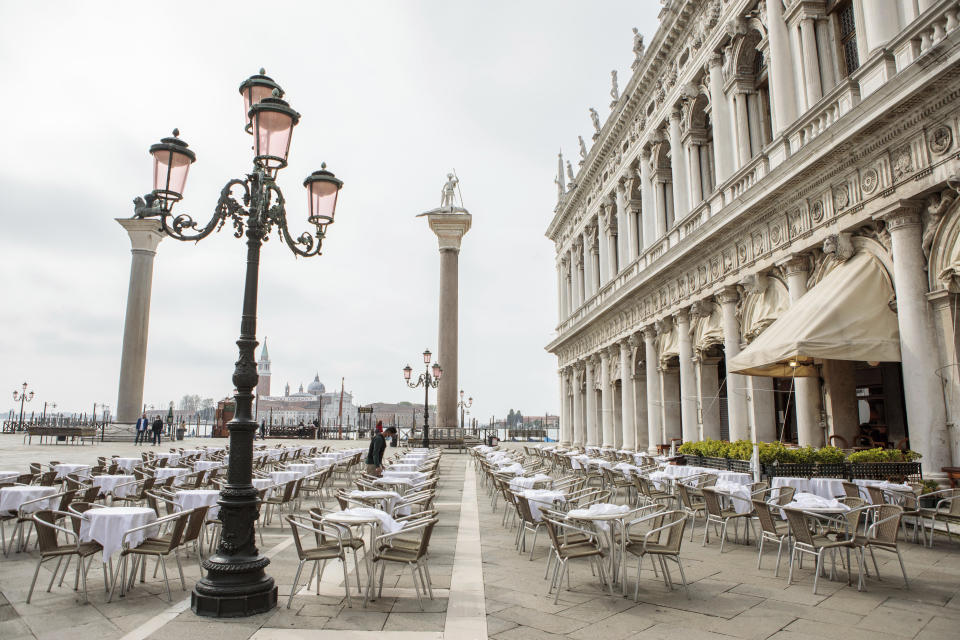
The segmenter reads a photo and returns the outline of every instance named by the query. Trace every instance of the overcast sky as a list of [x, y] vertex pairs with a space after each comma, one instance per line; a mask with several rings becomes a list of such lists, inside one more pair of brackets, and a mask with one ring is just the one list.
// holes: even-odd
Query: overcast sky
[[[294, 132], [289, 167], [280, 173], [292, 232], [306, 229], [303, 178], [323, 161], [346, 183], [321, 258], [297, 259], [274, 237], [261, 254], [258, 338], [269, 337], [274, 393], [289, 381], [294, 388], [318, 375], [330, 390], [343, 378], [359, 403], [422, 399], [402, 383], [402, 366], [417, 365], [426, 346], [436, 351], [439, 262], [436, 239], [418, 213], [437, 206], [445, 174], [455, 167], [473, 224], [460, 253], [460, 386], [475, 398], [473, 413], [482, 423], [513, 408], [530, 415], [559, 411], [556, 361], [543, 348], [552, 339], [557, 318], [554, 248], [544, 234], [556, 201], [556, 156], [559, 146], [576, 162], [576, 135], [590, 136], [589, 106], [607, 117], [611, 68], [627, 83], [634, 25], [651, 41], [660, 5], [656, 0], [561, 1], [221, 2], [0, 2], [0, 61], [5, 73], [2, 115], [5, 152], [0, 157], [0, 283], [0, 377], [8, 394], [26, 380], [37, 393], [30, 410], [49, 400], [65, 410], [90, 410], [94, 401], [115, 407], [130, 260], [129, 240], [114, 218], [132, 216], [131, 199], [152, 189], [148, 147], [176, 127], [197, 154], [179, 210], [206, 222], [224, 181], [245, 174], [251, 161], [238, 85], [263, 65], [303, 117]], [[231, 392], [242, 291], [245, 245], [226, 230], [195, 245], [166, 239], [160, 244], [154, 272], [145, 401], [158, 406], [189, 393], [218, 399]]]

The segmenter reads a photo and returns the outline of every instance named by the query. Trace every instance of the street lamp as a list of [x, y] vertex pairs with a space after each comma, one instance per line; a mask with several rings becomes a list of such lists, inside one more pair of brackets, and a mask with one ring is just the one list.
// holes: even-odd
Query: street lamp
[[264, 572], [270, 560], [260, 553], [255, 543], [254, 523], [259, 515], [258, 491], [251, 484], [253, 441], [257, 425], [252, 414], [253, 390], [258, 380], [255, 357], [258, 274], [261, 247], [276, 226], [278, 235], [295, 255], [307, 257], [319, 255], [328, 225], [332, 224], [342, 182], [323, 165], [304, 180], [308, 201], [307, 220], [316, 230], [293, 237], [288, 228], [284, 196], [275, 181], [278, 171], [286, 166], [293, 129], [301, 117], [284, 99], [281, 88], [261, 70], [239, 86], [245, 109], [245, 128], [253, 137], [253, 169], [243, 179], [230, 179], [222, 189], [212, 218], [202, 228], [187, 214], [172, 215], [172, 208], [182, 197], [188, 170], [196, 157], [177, 132], [149, 148], [154, 160], [154, 191], [134, 201], [136, 217], [157, 217], [164, 232], [176, 240], [197, 241], [231, 223], [236, 238], [246, 234], [247, 252], [238, 358], [232, 379], [235, 388], [236, 415], [227, 425], [230, 435], [230, 455], [226, 485], [221, 489], [219, 501], [222, 535], [216, 552], [201, 562], [207, 575], [195, 584], [191, 599], [191, 607], [197, 615], [220, 617], [248, 616], [273, 609], [277, 601], [277, 588], [273, 579]]
[[473, 400], [470, 396], [466, 402], [464, 399], [464, 391], [460, 389], [460, 399], [458, 403], [458, 407], [460, 408], [460, 417], [461, 429], [465, 429], [465, 410], [471, 407]]
[[430, 444], [429, 437], [429, 390], [438, 386], [442, 373], [442, 369], [438, 363], [433, 363], [432, 368], [430, 362], [432, 358], [432, 354], [428, 348], [423, 353], [423, 359], [425, 367], [425, 373], [421, 374], [416, 383], [411, 382], [412, 370], [409, 364], [403, 369], [403, 376], [409, 388], [416, 388], [423, 386], [425, 390], [424, 421], [423, 425], [424, 431], [424, 435], [423, 446], [429, 448]]
[[34, 397], [34, 390], [28, 390], [28, 383], [24, 382], [22, 385], [22, 391], [14, 390], [13, 393], [13, 400], [21, 402], [18, 430], [22, 430], [23, 424], [24, 403], [32, 401]]

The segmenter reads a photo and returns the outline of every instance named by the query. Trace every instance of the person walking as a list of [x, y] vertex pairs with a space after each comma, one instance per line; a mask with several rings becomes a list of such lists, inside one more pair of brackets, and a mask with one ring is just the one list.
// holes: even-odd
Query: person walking
[[262, 419], [260, 424], [259, 431], [260, 439], [263, 440], [265, 439], [266, 429], [265, 419]]
[[145, 411], [137, 421], [136, 426], [135, 445], [141, 445], [145, 444], [146, 433], [149, 425], [149, 419], [148, 421]]
[[379, 477], [382, 475], [382, 461], [386, 446], [386, 436], [392, 435], [396, 431], [394, 427], [389, 427], [382, 433], [375, 433], [370, 444], [366, 461], [366, 470], [367, 474]]
[[152, 445], [161, 445], [161, 434], [164, 427], [164, 423], [159, 414], [155, 418], [152, 424]]

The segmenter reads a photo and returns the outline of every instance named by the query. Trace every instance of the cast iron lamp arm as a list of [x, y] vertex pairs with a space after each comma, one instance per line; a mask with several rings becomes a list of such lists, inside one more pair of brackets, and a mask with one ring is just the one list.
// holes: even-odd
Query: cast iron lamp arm
[[317, 225], [316, 237], [309, 232], [302, 232], [299, 237], [295, 238], [290, 233], [287, 222], [287, 217], [285, 209], [285, 199], [281, 191], [271, 180], [265, 184], [264, 191], [267, 206], [265, 218], [267, 229], [272, 225], [276, 224], [278, 235], [287, 245], [295, 255], [306, 257], [321, 255], [322, 243], [325, 235], [322, 225]]

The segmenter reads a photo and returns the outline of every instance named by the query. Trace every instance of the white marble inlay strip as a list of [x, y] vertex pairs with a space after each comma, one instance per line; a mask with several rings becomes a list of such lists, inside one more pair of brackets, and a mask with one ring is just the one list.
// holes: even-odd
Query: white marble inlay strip
[[453, 640], [487, 639], [487, 628], [480, 537], [479, 516], [476, 487], [476, 475], [468, 472], [465, 467], [464, 481], [457, 541], [452, 572], [444, 633], [444, 637]]

